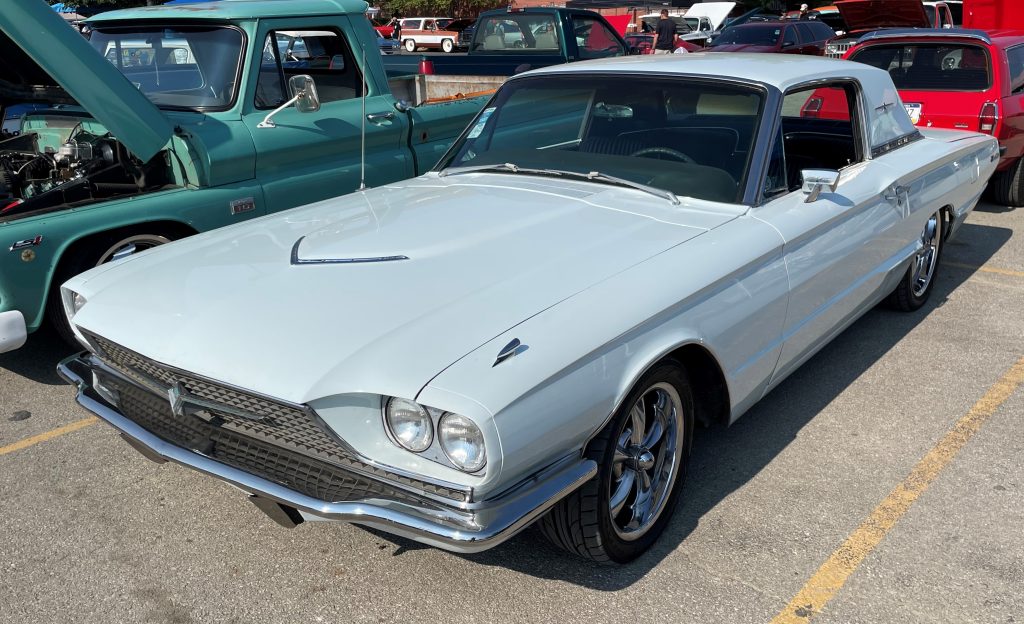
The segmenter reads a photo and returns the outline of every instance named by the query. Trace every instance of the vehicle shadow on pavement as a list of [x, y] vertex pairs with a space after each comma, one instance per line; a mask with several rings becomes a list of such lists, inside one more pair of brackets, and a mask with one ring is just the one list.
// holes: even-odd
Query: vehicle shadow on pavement
[[[795, 439], [801, 429], [905, 336], [975, 272], [970, 269], [948, 267], [940, 272], [928, 305], [918, 312], [905, 314], [878, 307], [862, 317], [730, 427], [715, 426], [697, 430], [688, 479], [673, 520], [649, 552], [631, 564], [616, 567], [595, 565], [566, 553], [548, 543], [534, 527], [490, 551], [461, 557], [477, 565], [502, 567], [540, 578], [564, 581], [599, 591], [616, 591], [633, 585], [673, 552], [717, 504], [752, 479]], [[966, 224], [942, 254], [945, 262], [980, 264], [994, 254], [1013, 235], [1010, 229]], [[394, 537], [377, 534], [398, 546], [395, 555], [425, 546]]]
[[44, 326], [38, 331], [30, 335], [26, 344], [19, 349], [8, 353], [0, 354], [0, 368], [38, 383], [50, 385], [60, 385], [64, 383], [56, 373], [56, 367], [59, 361], [77, 351], [63, 341], [50, 327]]

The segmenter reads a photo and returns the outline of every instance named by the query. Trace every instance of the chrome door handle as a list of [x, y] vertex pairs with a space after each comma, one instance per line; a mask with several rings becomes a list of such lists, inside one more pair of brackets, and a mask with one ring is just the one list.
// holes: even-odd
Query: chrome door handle
[[372, 123], [381, 123], [385, 121], [391, 121], [395, 118], [395, 114], [392, 112], [383, 112], [381, 113], [372, 113], [366, 115], [366, 119]]
[[907, 187], [898, 185], [890, 186], [887, 192], [883, 194], [883, 198], [888, 201], [898, 203], [896, 204], [901, 204], [903, 200], [903, 195], [908, 191]]

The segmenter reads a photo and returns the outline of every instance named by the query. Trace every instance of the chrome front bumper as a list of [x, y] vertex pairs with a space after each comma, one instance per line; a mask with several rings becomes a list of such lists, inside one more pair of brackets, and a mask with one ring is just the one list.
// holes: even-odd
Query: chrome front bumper
[[3, 353], [15, 350], [24, 345], [27, 339], [27, 330], [25, 320], [23, 315], [20, 311], [12, 310], [13, 311], [0, 312], [0, 353]]
[[[405, 501], [373, 499], [331, 502], [316, 499], [275, 482], [222, 463], [200, 453], [167, 442], [123, 415], [118, 408], [105, 400], [93, 386], [94, 365], [89, 354], [83, 353], [66, 359], [58, 365], [58, 375], [77, 388], [77, 402], [118, 430], [134, 448], [151, 460], [175, 462], [227, 482], [261, 499], [273, 501], [285, 507], [285, 513], [295, 510], [327, 519], [360, 524], [451, 551], [466, 553], [482, 551], [500, 544], [528, 526], [564, 497], [596, 475], [596, 462], [572, 457], [547, 468], [495, 498], [461, 505], [439, 506], [436, 499], [425, 500], [421, 507]], [[267, 511], [264, 504], [257, 504], [262, 510]]]

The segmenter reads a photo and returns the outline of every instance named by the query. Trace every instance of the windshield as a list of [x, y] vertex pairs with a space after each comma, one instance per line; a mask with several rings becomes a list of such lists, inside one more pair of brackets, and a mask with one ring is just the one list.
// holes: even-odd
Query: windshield
[[771, 46], [775, 46], [781, 34], [782, 28], [777, 25], [762, 26], [758, 25], [745, 25], [741, 27], [726, 28], [713, 42], [714, 46], [722, 45], [745, 44]]
[[441, 163], [448, 175], [460, 169], [493, 165], [514, 173], [506, 164], [521, 169], [559, 171], [585, 175], [594, 172], [688, 197], [738, 203], [748, 171], [750, 154], [763, 102], [762, 92], [752, 87], [734, 86], [697, 79], [624, 76], [550, 76], [516, 79], [503, 86]]
[[850, 59], [888, 71], [897, 89], [915, 91], [983, 91], [991, 87], [991, 61], [984, 47], [968, 44], [891, 44], [887, 45], [869, 45], [856, 52]]
[[99, 28], [93, 31], [90, 42], [97, 51], [118, 68], [124, 76], [160, 108], [214, 110], [229, 108], [234, 99], [243, 41], [243, 35], [236, 29], [223, 27], [133, 28]]

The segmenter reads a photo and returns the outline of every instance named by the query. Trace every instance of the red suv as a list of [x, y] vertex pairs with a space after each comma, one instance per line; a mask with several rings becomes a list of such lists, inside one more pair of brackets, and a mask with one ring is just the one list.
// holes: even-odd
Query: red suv
[[1024, 55], [1024, 30], [1008, 31], [992, 31], [949, 29], [879, 31], [865, 36], [844, 55], [845, 59], [865, 63], [888, 71], [913, 122], [920, 127], [970, 130], [993, 135], [999, 140], [1003, 155], [988, 188], [993, 200], [1003, 205], [1024, 207]]
[[783, 21], [746, 23], [725, 28], [718, 36], [713, 39], [706, 51], [713, 52], [766, 52], [823, 55], [826, 42], [835, 36], [834, 31], [822, 22], [815, 21]]

